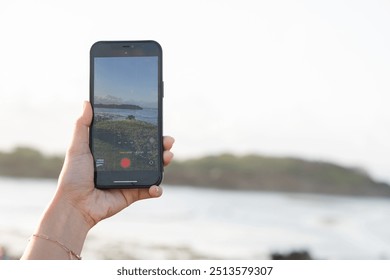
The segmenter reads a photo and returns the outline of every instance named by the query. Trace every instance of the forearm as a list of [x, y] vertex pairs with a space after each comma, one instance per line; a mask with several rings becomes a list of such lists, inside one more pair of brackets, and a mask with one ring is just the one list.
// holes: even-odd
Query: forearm
[[76, 259], [80, 256], [87, 234], [90, 229], [90, 227], [78, 210], [60, 198], [55, 197], [43, 214], [39, 224], [31, 237], [24, 253], [21, 259]]

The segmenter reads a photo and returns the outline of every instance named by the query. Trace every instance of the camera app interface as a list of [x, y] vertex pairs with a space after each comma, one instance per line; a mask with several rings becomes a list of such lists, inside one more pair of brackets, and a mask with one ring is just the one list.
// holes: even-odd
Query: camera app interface
[[94, 111], [93, 136], [93, 151], [97, 171], [158, 170], [158, 61], [158, 57], [152, 56], [145, 57], [98, 57], [94, 59]]

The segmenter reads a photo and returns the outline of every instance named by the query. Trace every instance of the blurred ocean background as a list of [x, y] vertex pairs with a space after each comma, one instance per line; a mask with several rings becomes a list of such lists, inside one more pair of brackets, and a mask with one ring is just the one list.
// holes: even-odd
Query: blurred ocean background
[[[383, 198], [364, 198], [315, 194], [206, 189], [197, 187], [166, 185], [164, 189], [164, 195], [158, 199], [138, 202], [114, 217], [102, 222], [92, 229], [84, 247], [83, 255], [84, 259], [270, 259], [273, 253], [283, 254], [305, 251], [314, 259], [390, 259], [390, 224], [388, 220], [390, 213], [390, 200]], [[49, 179], [20, 179], [0, 177], [0, 245], [4, 246], [10, 256], [20, 256], [41, 214], [56, 189], [56, 181]]]

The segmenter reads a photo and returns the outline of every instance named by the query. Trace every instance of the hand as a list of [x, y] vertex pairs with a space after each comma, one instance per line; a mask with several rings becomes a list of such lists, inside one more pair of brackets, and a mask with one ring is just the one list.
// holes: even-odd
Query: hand
[[[76, 123], [71, 144], [67, 152], [62, 170], [59, 178], [57, 191], [44, 212], [34, 233], [23, 254], [22, 259], [78, 259], [80, 255], [89, 230], [100, 221], [117, 213], [138, 200], [162, 196], [162, 189], [157, 186], [152, 186], [148, 189], [121, 189], [99, 190], [94, 187], [94, 164], [89, 145], [89, 129], [92, 119], [92, 109], [89, 102], [85, 102], [83, 112], [81, 116]], [[168, 165], [174, 156], [170, 151], [174, 142], [173, 137], [164, 137], [163, 141], [164, 151], [163, 157], [164, 165]]]
[[[162, 189], [158, 186], [151, 186], [150, 188], [130, 189], [116, 189], [102, 190], [94, 188], [94, 180], [93, 176], [94, 172], [93, 159], [89, 146], [89, 129], [92, 119], [92, 109], [89, 102], [85, 102], [82, 115], [77, 121], [75, 127], [72, 142], [67, 152], [63, 168], [60, 175], [56, 197], [59, 197], [62, 201], [71, 205], [82, 214], [87, 224], [92, 227], [98, 222], [115, 214], [135, 202], [143, 199], [160, 197], [162, 194]], [[174, 142], [173, 137], [165, 136], [163, 140], [164, 151], [163, 158], [164, 165], [168, 165], [173, 158], [173, 154], [170, 150]]]

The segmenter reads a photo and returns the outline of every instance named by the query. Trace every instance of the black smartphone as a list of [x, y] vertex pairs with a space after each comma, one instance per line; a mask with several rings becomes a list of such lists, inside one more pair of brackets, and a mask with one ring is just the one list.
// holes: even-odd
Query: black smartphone
[[93, 120], [90, 129], [90, 147], [94, 160], [95, 167], [94, 174], [95, 186], [101, 189], [151, 187], [149, 186], [161, 184], [163, 173], [162, 115], [163, 84], [162, 71], [162, 48], [156, 41], [99, 41], [92, 46], [90, 52], [90, 100], [93, 110]]

